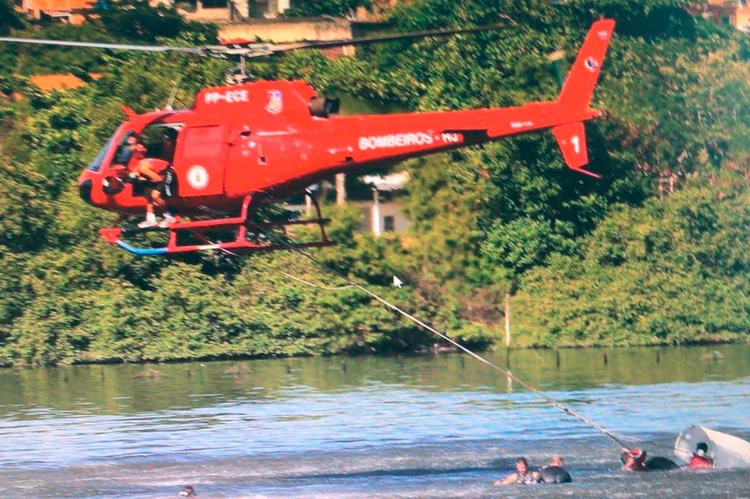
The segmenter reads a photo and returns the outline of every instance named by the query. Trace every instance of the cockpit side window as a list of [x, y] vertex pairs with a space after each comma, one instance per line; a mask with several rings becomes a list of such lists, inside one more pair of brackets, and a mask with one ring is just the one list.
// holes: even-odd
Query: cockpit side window
[[103, 147], [98, 153], [94, 159], [89, 165], [88, 168], [90, 171], [97, 172], [101, 169], [102, 163], [112, 143], [114, 137], [110, 137]]
[[128, 144], [128, 139], [134, 136], [136, 136], [135, 132], [130, 131], [125, 134], [121, 140], [119, 144], [112, 163], [114, 165], [128, 165], [129, 162], [132, 155], [132, 151]]

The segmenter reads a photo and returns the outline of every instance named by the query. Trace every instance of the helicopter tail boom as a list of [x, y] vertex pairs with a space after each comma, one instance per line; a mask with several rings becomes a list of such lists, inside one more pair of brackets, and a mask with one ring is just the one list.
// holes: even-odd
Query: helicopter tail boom
[[[338, 117], [334, 120], [337, 132], [332, 135], [342, 137], [347, 143], [330, 150], [342, 156], [337, 171], [385, 161], [403, 159], [544, 129], [551, 129], [560, 147], [567, 166], [581, 173], [597, 176], [581, 168], [588, 162], [584, 122], [601, 116], [601, 111], [589, 108], [593, 94], [613, 32], [615, 24], [614, 20], [604, 19], [592, 24], [557, 99], [552, 101], [528, 103], [518, 107], [494, 108], [362, 116]], [[357, 131], [354, 145], [347, 136], [353, 130]]]

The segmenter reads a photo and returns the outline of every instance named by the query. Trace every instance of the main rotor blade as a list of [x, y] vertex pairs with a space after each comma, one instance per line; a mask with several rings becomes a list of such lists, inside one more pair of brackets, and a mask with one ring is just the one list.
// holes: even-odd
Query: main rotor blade
[[326, 41], [307, 41], [282, 44], [247, 42], [227, 43], [223, 45], [217, 45], [201, 47], [188, 47], [118, 44], [108, 43], [67, 41], [59, 40], [0, 37], [0, 42], [86, 48], [149, 52], [173, 52], [225, 58], [229, 56], [243, 56], [249, 58], [262, 57], [295, 50], [332, 48], [344, 46], [354, 46], [400, 40], [404, 40], [431, 37], [448, 36], [456, 34], [498, 30], [505, 28], [503, 24], [493, 24], [467, 28], [428, 30], [361, 38], [332, 40]]
[[428, 30], [371, 37], [322, 41], [299, 42], [284, 44], [273, 45], [267, 49], [272, 53], [279, 53], [304, 49], [312, 49], [333, 48], [343, 46], [356, 46], [383, 42], [421, 38], [440, 36], [448, 36], [456, 34], [498, 30], [506, 28], [504, 24], [492, 24], [468, 28], [443, 29], [439, 30]]
[[64, 41], [59, 40], [41, 39], [14, 38], [10, 37], [0, 37], [0, 42], [61, 46], [71, 47], [94, 48], [133, 51], [158, 52], [175, 52], [193, 54], [205, 55], [205, 49], [194, 47], [159, 46], [153, 45], [136, 45], [88, 42]]

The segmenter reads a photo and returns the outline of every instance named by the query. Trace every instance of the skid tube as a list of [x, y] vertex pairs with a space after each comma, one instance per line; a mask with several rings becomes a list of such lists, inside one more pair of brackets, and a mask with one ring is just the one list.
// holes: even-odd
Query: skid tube
[[[299, 248], [317, 248], [331, 246], [337, 244], [328, 239], [324, 227], [331, 220], [323, 217], [317, 200], [311, 197], [316, 209], [317, 219], [307, 220], [264, 222], [251, 222], [247, 216], [251, 213], [252, 195], [248, 194], [244, 199], [240, 215], [236, 217], [183, 222], [178, 221], [163, 228], [157, 227], [128, 229], [118, 228], [99, 229], [104, 240], [138, 256], [147, 256], [221, 250], [239, 254], [263, 251], [284, 250]], [[295, 225], [318, 225], [321, 232], [321, 239], [315, 242], [295, 244], [274, 244], [270, 242], [261, 242], [259, 236], [266, 229], [277, 227], [285, 227]], [[169, 238], [167, 246], [154, 248], [143, 248], [134, 246], [124, 240], [123, 236], [148, 232], [161, 232], [169, 231]], [[228, 232], [237, 230], [237, 236], [234, 241], [222, 242], [211, 242], [203, 235], [207, 232]], [[179, 232], [187, 232], [208, 244], [178, 244], [178, 236]], [[254, 236], [254, 240], [248, 239], [248, 235]], [[248, 229], [253, 230], [249, 234]]]

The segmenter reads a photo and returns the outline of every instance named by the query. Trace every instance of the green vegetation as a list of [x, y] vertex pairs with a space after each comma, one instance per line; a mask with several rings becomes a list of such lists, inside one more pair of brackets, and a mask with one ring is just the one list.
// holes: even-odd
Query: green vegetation
[[343, 17], [353, 15], [359, 7], [369, 8], [372, 4], [372, 0], [318, 0], [314, 2], [293, 1], [290, 8], [283, 14], [288, 17], [334, 16]]
[[12, 29], [17, 29], [23, 27], [23, 24], [19, 16], [16, 14], [13, 3], [9, 0], [0, 0], [0, 35], [5, 35]]
[[[306, 79], [321, 92], [346, 94], [415, 111], [505, 105], [554, 98], [559, 83], [545, 55], [562, 47], [572, 59], [591, 21], [606, 15], [619, 21], [594, 103], [606, 116], [587, 125], [591, 169], [604, 175], [599, 181], [566, 170], [551, 133], [528, 135], [404, 164], [412, 175], [405, 207], [414, 224], [410, 234], [389, 234], [378, 239], [355, 232], [357, 212], [330, 207], [332, 238], [341, 245], [314, 253], [325, 265], [362, 283], [462, 341], [481, 348], [494, 344], [504, 327], [502, 306], [506, 292], [512, 294], [515, 345], [550, 346], [680, 344], [701, 341], [747, 341], [750, 328], [750, 192], [750, 88], [750, 38], [686, 14], [682, 0], [593, 0], [572, 2], [423, 0], [400, 6], [391, 16], [398, 29], [410, 30], [514, 20], [507, 30], [362, 49], [356, 59], [327, 60], [318, 53], [301, 52], [253, 69], [264, 77]], [[431, 346], [435, 339], [354, 289], [322, 290], [292, 280], [286, 273], [328, 288], [345, 284], [298, 253], [278, 253], [237, 259], [220, 255], [138, 259], [102, 243], [95, 229], [112, 224], [116, 216], [87, 207], [77, 196], [76, 177], [122, 119], [121, 102], [141, 112], [164, 104], [178, 77], [177, 103], [189, 107], [197, 89], [220, 82], [226, 62], [151, 54], [116, 54], [4, 46], [0, 48], [0, 266], [0, 364], [42, 364], [377, 352], [420, 349]], [[22, 35], [97, 40], [156, 40], [169, 44], [211, 43], [211, 31], [195, 25], [160, 23], [171, 11], [141, 8], [141, 15], [159, 18], [122, 32], [117, 11], [81, 27], [53, 26]], [[48, 70], [103, 74], [76, 91], [44, 94], [27, 82], [26, 76]], [[676, 178], [676, 193], [657, 191], [658, 178]], [[400, 290], [388, 287], [394, 272], [408, 284]], [[12, 18], [0, 30], [19, 27]]]

